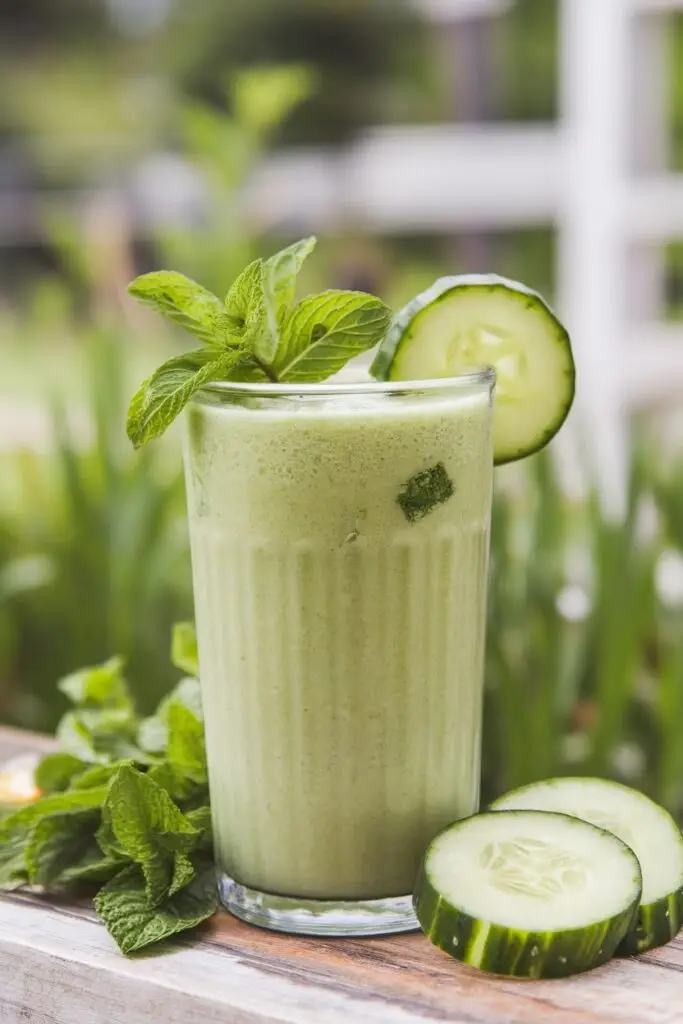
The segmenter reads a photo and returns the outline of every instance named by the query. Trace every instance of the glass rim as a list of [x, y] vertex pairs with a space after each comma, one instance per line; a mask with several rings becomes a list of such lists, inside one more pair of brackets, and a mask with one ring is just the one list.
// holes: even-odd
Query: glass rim
[[389, 381], [368, 380], [356, 381], [290, 383], [277, 381], [257, 382], [224, 381], [208, 382], [192, 396], [192, 401], [200, 400], [206, 394], [238, 395], [265, 398], [296, 397], [320, 397], [362, 395], [401, 395], [424, 392], [452, 391], [465, 390], [478, 386], [494, 386], [496, 377], [495, 369], [490, 366], [482, 366], [445, 378], [429, 378], [421, 380]]

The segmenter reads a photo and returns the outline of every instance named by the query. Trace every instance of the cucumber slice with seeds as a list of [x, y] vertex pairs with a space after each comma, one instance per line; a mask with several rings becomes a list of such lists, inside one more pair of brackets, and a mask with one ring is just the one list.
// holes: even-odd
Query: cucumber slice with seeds
[[683, 837], [675, 821], [666, 811], [643, 794], [621, 784], [598, 778], [557, 778], [525, 786], [502, 797], [492, 805], [492, 810], [531, 809], [560, 812], [578, 817], [613, 833], [632, 848], [640, 862], [643, 876], [643, 891], [637, 919], [618, 951], [619, 955], [633, 955], [664, 944], [676, 936], [683, 922]]
[[522, 285], [495, 275], [470, 275], [442, 278], [398, 313], [377, 353], [371, 372], [380, 380], [418, 380], [450, 377], [482, 365], [493, 365], [497, 375], [494, 411], [494, 457], [497, 465], [523, 458], [544, 447], [560, 428], [567, 416], [575, 394], [575, 367], [568, 333], [540, 295]]
[[503, 811], [477, 815], [459, 822], [437, 837], [427, 850], [415, 890], [414, 905], [419, 924], [433, 943], [460, 961], [492, 973], [525, 978], [561, 977], [588, 970], [608, 961], [631, 927], [641, 894], [641, 870], [633, 851], [614, 835], [578, 819], [562, 814], [534, 811]]

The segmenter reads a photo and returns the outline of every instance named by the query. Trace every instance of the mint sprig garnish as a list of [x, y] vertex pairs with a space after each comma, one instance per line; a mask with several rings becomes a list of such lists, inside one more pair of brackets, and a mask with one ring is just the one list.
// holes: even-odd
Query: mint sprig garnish
[[[143, 720], [136, 714], [120, 658], [105, 663], [73, 674], [58, 685], [75, 705], [63, 719], [57, 734], [81, 749], [82, 757], [64, 750], [45, 756], [36, 770], [36, 782], [44, 795], [0, 821], [0, 888], [31, 884], [63, 888], [98, 887], [94, 906], [123, 952], [127, 954], [199, 924], [216, 910], [215, 878], [211, 855], [211, 825], [199, 681], [192, 676], [185, 677], [161, 703], [154, 716]], [[196, 639], [192, 625], [184, 622], [174, 630], [173, 659], [184, 670], [196, 670]]]
[[255, 260], [235, 279], [224, 300], [177, 272], [159, 271], [137, 278], [128, 288], [135, 298], [186, 329], [202, 342], [203, 347], [168, 360], [143, 382], [131, 401], [127, 423], [128, 436], [136, 447], [163, 433], [197, 391], [213, 381], [317, 382], [326, 380], [355, 356], [375, 346], [384, 337], [390, 321], [390, 311], [380, 298], [361, 292], [331, 290], [295, 302], [296, 283], [303, 264], [316, 245], [315, 237], [301, 240], [265, 260]]

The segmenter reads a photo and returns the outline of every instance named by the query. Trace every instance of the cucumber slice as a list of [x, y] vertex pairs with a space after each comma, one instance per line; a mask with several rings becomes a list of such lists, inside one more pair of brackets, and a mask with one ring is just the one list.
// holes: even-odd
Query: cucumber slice
[[567, 416], [575, 394], [575, 368], [569, 335], [540, 295], [520, 284], [492, 274], [442, 278], [396, 315], [370, 370], [380, 380], [413, 380], [447, 378], [483, 365], [493, 366], [497, 375], [494, 411], [494, 458], [497, 465], [523, 458], [544, 447], [559, 430]]
[[609, 960], [633, 923], [641, 893], [641, 870], [633, 851], [613, 835], [568, 815], [533, 811], [510, 811], [480, 814], [456, 823], [436, 838], [426, 852], [414, 895], [414, 906], [420, 926], [433, 943], [460, 961], [496, 974], [530, 978], [561, 977], [591, 969]]
[[673, 818], [665, 810], [641, 793], [618, 783], [596, 778], [557, 778], [522, 787], [502, 797], [491, 806], [493, 810], [531, 809], [560, 812], [575, 816], [613, 833], [633, 849], [641, 865], [643, 877], [643, 890], [637, 918], [617, 952], [621, 955], [633, 955], [664, 944], [676, 936], [683, 922], [683, 837]]

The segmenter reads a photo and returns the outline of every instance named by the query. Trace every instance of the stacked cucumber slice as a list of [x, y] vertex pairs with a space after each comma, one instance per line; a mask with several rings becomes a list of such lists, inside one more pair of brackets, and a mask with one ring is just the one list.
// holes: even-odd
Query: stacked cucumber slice
[[665, 943], [678, 933], [683, 912], [683, 836], [669, 814], [638, 791], [602, 779], [553, 779], [516, 790], [497, 800], [489, 812], [459, 821], [436, 838], [427, 850], [414, 894], [414, 907], [423, 932], [438, 946], [457, 959], [492, 973], [525, 978], [556, 978], [595, 968], [615, 956], [639, 953]]
[[561, 778], [538, 783], [515, 790], [493, 803], [493, 809], [508, 810], [534, 809], [560, 812], [578, 817], [615, 834], [634, 851], [642, 867], [643, 887], [637, 919], [618, 950], [621, 955], [637, 954], [670, 941], [678, 932], [683, 922], [683, 837], [673, 818], [662, 808], [641, 793], [620, 784], [601, 779]]
[[541, 296], [523, 285], [495, 275], [472, 275], [442, 278], [406, 306], [395, 317], [373, 363], [372, 372], [377, 379], [394, 381], [448, 378], [487, 365], [496, 370], [496, 390], [493, 434], [495, 463], [500, 464], [524, 458], [545, 446], [563, 425], [572, 404], [575, 390], [575, 367], [568, 333]]

